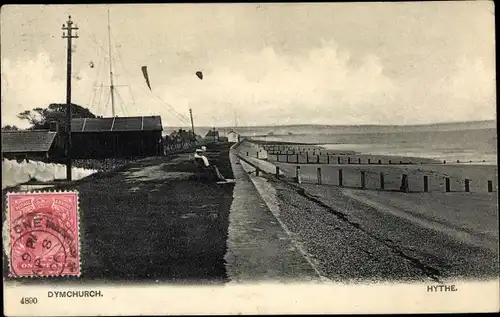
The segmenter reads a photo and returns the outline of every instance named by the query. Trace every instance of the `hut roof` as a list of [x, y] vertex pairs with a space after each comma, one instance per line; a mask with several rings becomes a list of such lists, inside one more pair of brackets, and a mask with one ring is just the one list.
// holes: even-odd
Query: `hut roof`
[[52, 145], [57, 134], [58, 133], [47, 130], [26, 130], [22, 131], [6, 131], [1, 133], [2, 137], [2, 153], [15, 153], [38, 152], [48, 152]]
[[72, 126], [71, 128], [72, 132], [98, 132], [121, 131], [162, 131], [163, 129], [160, 116], [138, 116], [136, 117], [119, 117], [97, 118], [76, 118], [72, 119]]

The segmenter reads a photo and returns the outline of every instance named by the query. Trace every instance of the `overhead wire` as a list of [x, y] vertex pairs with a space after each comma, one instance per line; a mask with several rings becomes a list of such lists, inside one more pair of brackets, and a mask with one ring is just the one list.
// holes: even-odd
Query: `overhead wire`
[[108, 108], [109, 103], [111, 98], [111, 90], [109, 94], [107, 94], [106, 103], [103, 105], [105, 105], [104, 108], [103, 113], [106, 113], [106, 111]]
[[[167, 107], [166, 109], [171, 113], [178, 119], [186, 123], [190, 124], [190, 120], [175, 110], [171, 105], [167, 103], [162, 99], [151, 91], [149, 91], [145, 88], [141, 86], [140, 87], [140, 88], [146, 95], [154, 97], [153, 99], [154, 101], [156, 97], [156, 101], [160, 103], [160, 105], [163, 105]], [[127, 75], [132, 76], [129, 71], [124, 68], [124, 73], [129, 74]]]
[[[122, 60], [120, 50], [118, 50], [117, 44], [113, 45], [116, 55], [120, 55], [119, 59], [118, 56], [112, 56], [110, 61], [107, 57], [108, 63], [114, 60], [115, 64], [114, 71], [115, 72], [113, 72], [116, 76], [118, 67], [117, 66], [119, 63], [124, 71], [125, 72], [126, 72], [125, 67]], [[128, 85], [126, 85], [129, 89], [130, 94], [134, 105], [135, 105], [135, 99], [131, 90], [130, 85], [130, 81], [127, 76], [126, 78], [127, 82]], [[92, 39], [95, 44], [99, 46], [102, 50], [104, 50], [104, 46], [96, 39], [95, 35], [93, 35]], [[125, 105], [126, 107], [124, 98], [120, 95], [119, 97], [121, 102], [120, 106], [123, 110], [124, 109]], [[110, 33], [112, 41], [115, 43], [117, 42], [113, 34], [114, 33]], [[115, 88], [114, 92], [118, 95], [119, 94], [115, 84]], [[109, 101], [106, 106], [106, 108], [109, 103]]]
[[97, 65], [97, 67], [93, 66], [96, 68], [95, 74], [95, 78], [92, 85], [92, 91], [89, 102], [89, 106], [92, 110], [94, 107], [94, 103], [96, 95], [97, 87], [97, 85], [100, 73], [101, 67], [101, 56], [102, 52], [99, 48], [98, 54]]
[[186, 117], [175, 110], [173, 107], [158, 96], [157, 95], [153, 95], [163, 104], [174, 114], [180, 119], [186, 123], [190, 123], [190, 120]]
[[[190, 120], [188, 118], [177, 111], [169, 104], [151, 91], [147, 91], [145, 88], [140, 86], [141, 90], [147, 95], [152, 96], [154, 100], [162, 106], [183, 123], [190, 124]], [[115, 45], [115, 50], [117, 57], [112, 56], [110, 62], [115, 61], [116, 63], [121, 65], [128, 84], [127, 86], [133, 102], [134, 106], [138, 107], [130, 86], [130, 78], [127, 76], [132, 76], [125, 66], [123, 60], [120, 50], [119, 51]], [[88, 32], [92, 35], [86, 39], [90, 39], [98, 48], [98, 56], [100, 56], [107, 50], [98, 40], [94, 32]], [[96, 88], [95, 84], [97, 83], [99, 76], [106, 62], [101, 62], [101, 58], [100, 57], [96, 74], [96, 79], [92, 88], [92, 95]], [[102, 82], [99, 91], [99, 95], [97, 108], [99, 114], [101, 110], [103, 87]], [[105, 114], [110, 101], [111, 91], [106, 96], [103, 114]], [[119, 97], [122, 103], [120, 105], [125, 114], [127, 112], [124, 106], [125, 102], [118, 90], [114, 90]], [[85, 20], [88, 29], [92, 29], [89, 24], [86, 18]], [[116, 44], [116, 39], [112, 33], [111, 34], [112, 39]], [[102, 60], [109, 60], [105, 55]], [[91, 97], [92, 103], [94, 102], [94, 97]]]
[[[96, 66], [93, 61], [84, 60], [87, 55], [95, 55], [93, 54], [83, 54], [82, 63], [91, 63], [95, 65], [92, 67], [95, 71], [94, 80], [90, 89], [88, 105], [91, 110], [97, 112], [97, 114], [100, 114], [101, 107], [102, 93], [102, 87], [97, 86], [98, 81], [105, 63], [103, 61], [102, 54], [106, 51], [102, 44], [97, 41], [95, 32], [92, 31], [92, 27], [89, 23], [86, 16], [83, 21], [84, 26], [82, 29], [86, 30], [87, 36], [80, 37], [80, 43], [79, 47], [83, 48], [76, 51], [80, 54], [81, 50], [87, 48], [95, 48], [97, 57], [97, 64]], [[96, 99], [97, 99], [99, 104], [95, 105]], [[81, 43], [83, 40], [83, 44]]]
[[[95, 48], [97, 52], [97, 67], [92, 67], [96, 70], [95, 72], [94, 81], [90, 89], [90, 95], [88, 103], [91, 110], [96, 111], [97, 115], [101, 115], [103, 86], [101, 81], [101, 87], [97, 86], [98, 81], [102, 71], [106, 63], [102, 55], [106, 52], [104, 46], [97, 41], [95, 32], [92, 31], [92, 26], [88, 23], [88, 19], [86, 17], [83, 21], [84, 25], [85, 24], [83, 28], [89, 36], [80, 37], [80, 43], [79, 47], [83, 48], [76, 50], [80, 56], [80, 52], [84, 52], [81, 59], [81, 64], [85, 63], [89, 63], [89, 61], [84, 59], [89, 55], [95, 55], [85, 53], [85, 48]], [[109, 94], [106, 99], [106, 103], [109, 103]], [[95, 105], [96, 99], [97, 101], [97, 105]]]
[[[117, 48], [119, 47], [115, 47], [115, 52], [117, 52], [117, 59], [119, 63], [122, 67], [126, 80], [128, 84], [127, 86], [132, 100], [133, 105], [136, 106], [135, 99], [130, 86], [131, 81], [130, 80], [128, 76], [128, 72], [125, 67], [121, 53], [121, 51]], [[112, 37], [115, 42], [117, 42], [113, 34], [111, 34]]]
[[101, 112], [102, 102], [101, 104], [102, 98], [103, 89], [103, 85], [102, 82], [99, 88], [98, 87], [99, 93], [99, 97], [97, 107], [98, 110], [97, 113], [103, 115]]
[[148, 93], [146, 89], [142, 87], [140, 88], [145, 92], [149, 94], [153, 94], [151, 95], [156, 98], [155, 100], [161, 105], [167, 108], [164, 109], [166, 109], [178, 119], [185, 123], [190, 124], [190, 120], [175, 110], [172, 106], [167, 103], [162, 99], [153, 93]]
[[[87, 73], [85, 70], [85, 65], [89, 62], [86, 57], [90, 56], [95, 55], [93, 49], [95, 46], [90, 43], [88, 36], [79, 36], [78, 41], [74, 42], [71, 48], [72, 52], [75, 56], [73, 60], [73, 66], [75, 70], [73, 78], [78, 81], [83, 78], [80, 78], [81, 72]], [[88, 97], [86, 106], [93, 110], [91, 106], [89, 105], [93, 97], [94, 91], [93, 85], [89, 87], [87, 86], [80, 88], [85, 91], [88, 89]], [[97, 55], [99, 55], [99, 51], [97, 49]], [[86, 23], [86, 20], [83, 21]], [[84, 95], [87, 95], [85, 92]]]
[[[169, 111], [173, 114], [179, 119], [185, 123], [190, 123], [190, 120], [186, 117], [175, 110], [172, 106], [167, 103], [162, 99], [150, 91], [149, 93], [144, 87], [140, 88], [147, 94], [145, 95], [152, 95], [161, 103], [167, 107]], [[114, 58], [114, 60], [121, 64], [124, 73], [126, 77], [127, 82], [130, 83], [129, 77], [127, 76], [132, 76], [129, 71], [125, 67], [123, 62], [123, 58], [120, 51], [115, 46], [115, 52], [117, 52], [117, 58]], [[131, 90], [130, 85], [127, 85], [129, 89], [129, 91], [133, 100], [133, 103], [136, 107], [135, 99]], [[113, 34], [111, 32], [111, 36], [112, 38], [116, 43], [116, 40]]]
[[124, 101], [121, 95], [118, 90], [115, 90], [117, 96], [121, 101], [120, 105], [122, 112], [124, 116], [129, 116], [129, 115], [124, 104]]

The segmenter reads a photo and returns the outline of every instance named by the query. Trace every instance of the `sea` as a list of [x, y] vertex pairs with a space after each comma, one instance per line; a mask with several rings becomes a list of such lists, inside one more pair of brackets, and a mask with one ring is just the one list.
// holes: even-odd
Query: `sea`
[[362, 154], [387, 155], [430, 158], [453, 163], [467, 163], [497, 165], [497, 131], [493, 128], [473, 129], [449, 131], [425, 131], [391, 132], [349, 133], [320, 132], [316, 134], [312, 131], [308, 133], [258, 136], [252, 138], [269, 142], [276, 141], [315, 144], [329, 150], [349, 150]]

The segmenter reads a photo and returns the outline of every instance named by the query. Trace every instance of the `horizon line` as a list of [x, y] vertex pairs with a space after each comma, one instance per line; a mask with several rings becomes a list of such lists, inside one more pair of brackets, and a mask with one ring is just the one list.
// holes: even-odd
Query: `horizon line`
[[[316, 124], [300, 123], [296, 124], [268, 125], [243, 125], [239, 126], [231, 125], [227, 125], [215, 126], [215, 128], [254, 128], [277, 127], [286, 127], [309, 126], [336, 127], [407, 127], [424, 126], [454, 124], [458, 124], [496, 122], [496, 119], [487, 119], [483, 120], [459, 121], [436, 122], [430, 123], [403, 124]], [[176, 127], [187, 127], [189, 126], [180, 125], [176, 126], [172, 125], [164, 125], [163, 127], [173, 128]], [[201, 125], [197, 127], [206, 128], [214, 128], [214, 125]]]

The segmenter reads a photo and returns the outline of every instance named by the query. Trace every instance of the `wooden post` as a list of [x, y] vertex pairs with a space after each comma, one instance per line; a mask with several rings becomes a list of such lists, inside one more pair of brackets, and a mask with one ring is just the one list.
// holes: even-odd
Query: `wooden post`
[[383, 172], [380, 172], [380, 189], [383, 190], [385, 189], [384, 174]]
[[296, 154], [296, 161], [298, 165], [299, 162], [299, 154]]
[[309, 153], [307, 150], [306, 155], [306, 163], [309, 163], [309, 157], [308, 153]]
[[320, 158], [319, 153], [317, 156], [316, 163], [319, 164], [320, 162]]
[[327, 164], [330, 164], [330, 157], [327, 153]]
[[341, 159], [339, 155], [337, 158], [338, 164], [341, 164]]
[[351, 164], [351, 160], [349, 156], [348, 159], [348, 164]]
[[317, 169], [317, 178], [318, 184], [322, 184], [321, 169], [319, 166]]
[[406, 174], [402, 174], [402, 178], [400, 190], [402, 192], [408, 193], [409, 192], [409, 188], [408, 175]]
[[447, 177], [445, 179], [445, 190], [446, 192], [450, 192], [450, 179], [451, 178]]
[[296, 179], [298, 184], [301, 184], [301, 179], [300, 166], [297, 166], [296, 169]]
[[465, 192], [470, 192], [470, 181], [469, 179], [465, 179]]
[[278, 179], [280, 175], [279, 174], [279, 170], [280, 172], [279, 166], [276, 166], [276, 176]]
[[492, 180], [488, 180], [488, 192], [493, 192], [493, 184]]
[[339, 186], [341, 186], [342, 188], [343, 184], [343, 174], [342, 169], [339, 169], [338, 174], [338, 176]]
[[361, 171], [361, 189], [366, 189], [365, 171]]
[[424, 192], [428, 192], [428, 176], [424, 175], [423, 177], [424, 183]]

